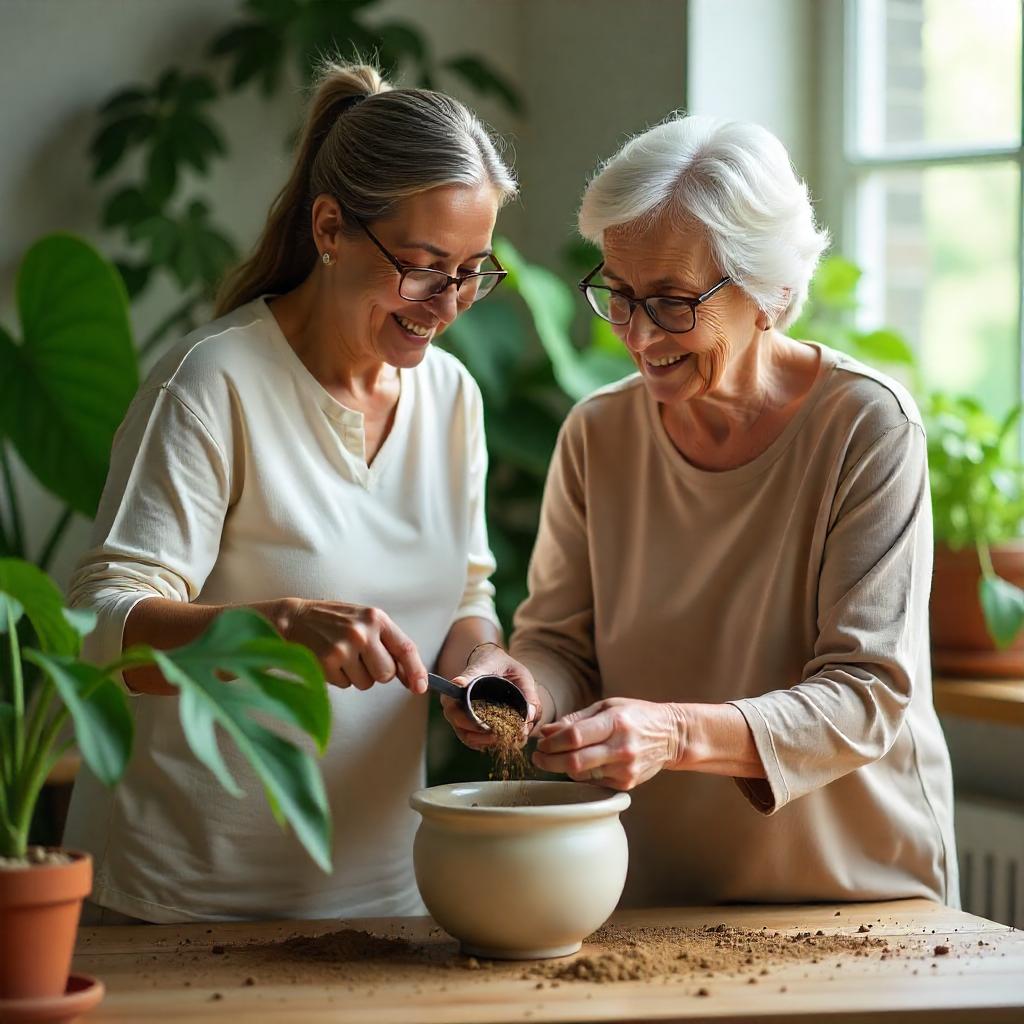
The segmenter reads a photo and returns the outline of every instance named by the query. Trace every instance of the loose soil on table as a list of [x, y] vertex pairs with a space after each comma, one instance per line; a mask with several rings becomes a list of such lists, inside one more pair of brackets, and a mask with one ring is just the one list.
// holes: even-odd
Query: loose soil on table
[[[425, 938], [420, 928], [408, 927], [416, 939], [406, 937], [404, 924], [393, 934], [381, 935], [345, 928], [315, 936], [293, 935], [271, 942], [194, 946], [189, 938], [179, 941], [172, 951], [189, 976], [184, 981], [166, 960], [153, 979], [154, 986], [176, 985], [227, 988], [269, 985], [336, 985], [368, 994], [398, 982], [445, 992], [449, 985], [496, 980], [529, 982], [535, 989], [552, 988], [584, 982], [608, 984], [635, 982], [685, 983], [693, 996], [713, 995], [716, 981], [735, 978], [747, 984], [777, 984], [771, 976], [779, 970], [822, 962], [831, 976], [853, 957], [878, 960], [903, 960], [906, 971], [952, 958], [949, 953], [983, 955], [971, 941], [969, 950], [951, 944], [951, 938], [936, 946], [936, 936], [875, 937], [870, 924], [862, 924], [856, 933], [790, 932], [746, 929], [719, 924], [691, 928], [605, 926], [589, 937], [580, 953], [568, 958], [525, 962], [484, 960], [459, 954], [457, 944], [439, 928], [433, 928]], [[153, 966], [140, 956], [139, 971]]]

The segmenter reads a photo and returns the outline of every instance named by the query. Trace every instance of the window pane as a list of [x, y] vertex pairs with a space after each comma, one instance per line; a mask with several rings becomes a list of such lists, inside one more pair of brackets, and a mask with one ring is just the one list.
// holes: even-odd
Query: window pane
[[934, 147], [959, 147], [1017, 145], [1021, 136], [1021, 0], [857, 0], [855, 45], [858, 117], [856, 145], [861, 153], [880, 154]]
[[942, 166], [919, 170], [878, 172], [865, 179], [858, 200], [858, 247], [860, 264], [866, 269], [863, 290], [865, 323], [891, 325], [905, 334], [919, 353], [926, 385], [963, 393], [973, 393], [997, 412], [1007, 410], [1018, 397], [1018, 307], [1020, 283], [1017, 250], [1018, 171], [1015, 165], [998, 163], [970, 167]]

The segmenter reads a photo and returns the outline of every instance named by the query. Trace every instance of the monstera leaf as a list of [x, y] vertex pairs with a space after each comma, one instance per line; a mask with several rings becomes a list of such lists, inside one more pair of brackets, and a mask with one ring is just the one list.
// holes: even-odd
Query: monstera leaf
[[0, 436], [7, 436], [28, 468], [46, 488], [83, 516], [94, 516], [105, 479], [113, 437], [139, 382], [124, 287], [116, 270], [85, 242], [66, 234], [48, 235], [29, 250], [18, 272], [17, 302], [22, 331], [21, 344], [0, 327]]
[[50, 578], [34, 565], [19, 559], [0, 559], [0, 597], [16, 603], [28, 618], [35, 632], [38, 644], [43, 652], [60, 656], [76, 656], [80, 650], [82, 637], [93, 629], [94, 617], [89, 613], [64, 609], [61, 592]]
[[[219, 748], [216, 726], [234, 743], [262, 782], [271, 809], [278, 823], [289, 822], [311, 856], [326, 871], [331, 871], [331, 835], [330, 814], [321, 776], [312, 755], [262, 723], [267, 717], [308, 734], [322, 754], [330, 733], [330, 707], [323, 675], [316, 659], [307, 648], [283, 642], [268, 621], [252, 611], [233, 609], [220, 614], [197, 641], [171, 652], [132, 649], [125, 658], [142, 653], [153, 659], [167, 681], [179, 688], [179, 715], [186, 739], [196, 757], [211, 770], [225, 788], [235, 796], [243, 793], [225, 765]], [[260, 712], [259, 722], [252, 712]]]

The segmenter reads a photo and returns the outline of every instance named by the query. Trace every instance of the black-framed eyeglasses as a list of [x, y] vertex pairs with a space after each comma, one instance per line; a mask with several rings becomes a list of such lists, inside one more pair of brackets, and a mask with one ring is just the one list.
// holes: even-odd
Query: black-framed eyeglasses
[[636, 308], [642, 306], [652, 321], [666, 332], [677, 334], [686, 333], [694, 329], [697, 319], [697, 308], [732, 281], [727, 275], [702, 294], [694, 298], [656, 295], [639, 298], [629, 296], [608, 286], [592, 284], [592, 280], [604, 267], [603, 261], [577, 284], [595, 313], [610, 323], [621, 326], [629, 323]]
[[441, 294], [454, 284], [458, 300], [462, 305], [469, 305], [487, 296], [507, 276], [507, 272], [492, 253], [487, 258], [494, 264], [494, 269], [452, 276], [435, 269], [418, 267], [403, 263], [386, 248], [362, 220], [354, 218], [369, 238], [400, 275], [398, 286], [400, 296], [408, 301], [422, 302], [427, 301]]

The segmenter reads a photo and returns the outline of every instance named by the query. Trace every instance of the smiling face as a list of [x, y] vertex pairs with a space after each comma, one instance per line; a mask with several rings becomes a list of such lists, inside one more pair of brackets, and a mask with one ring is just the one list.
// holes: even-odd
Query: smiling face
[[[696, 327], [682, 335], [665, 331], [651, 320], [642, 307], [637, 307], [628, 325], [612, 326], [641, 371], [646, 387], [656, 401], [668, 405], [718, 393], [734, 359], [753, 344], [764, 328], [765, 318], [741, 289], [728, 284], [696, 308]], [[716, 265], [701, 229], [696, 225], [676, 229], [665, 218], [643, 231], [630, 224], [606, 230], [604, 237], [604, 283], [632, 297], [669, 296], [695, 298], [712, 288], [724, 275]]]
[[[335, 265], [318, 267], [330, 297], [331, 317], [346, 348], [367, 358], [399, 368], [415, 367], [424, 357], [428, 345], [469, 305], [458, 300], [454, 285], [427, 301], [408, 301], [399, 294], [399, 272], [363, 231], [341, 231], [335, 200], [320, 195], [313, 206], [314, 231], [321, 251], [328, 251], [337, 259]], [[439, 270], [454, 277], [482, 269], [491, 248], [491, 239], [499, 204], [494, 188], [488, 186], [441, 186], [401, 201], [387, 218], [368, 225], [383, 246], [402, 264]]]

